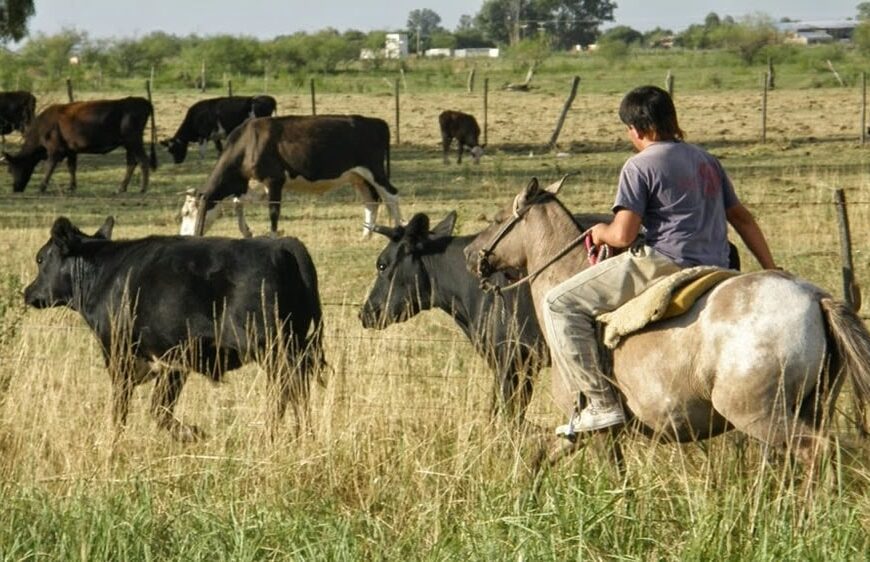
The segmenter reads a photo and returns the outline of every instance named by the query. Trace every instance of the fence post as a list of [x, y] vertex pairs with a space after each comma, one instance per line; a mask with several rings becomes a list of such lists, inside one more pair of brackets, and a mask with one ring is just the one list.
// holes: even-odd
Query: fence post
[[861, 91], [861, 101], [860, 124], [860, 139], [863, 146], [866, 142], [867, 135], [866, 118], [866, 97], [867, 92], [866, 83], [866, 72], [861, 71], [861, 82], [862, 86]]
[[665, 83], [666, 81], [666, 88], [670, 97], [673, 98], [674, 84], [674, 77], [670, 68], [667, 73]]
[[835, 191], [835, 198], [837, 209], [841, 251], [843, 286], [844, 300], [850, 308], [857, 311], [861, 304], [860, 290], [854, 279], [854, 273], [852, 257], [851, 236], [844, 192], [841, 188]]
[[233, 95], [232, 79], [228, 79], [227, 82], [227, 87], [228, 97], [232, 97]]
[[310, 87], [311, 107], [312, 115], [316, 115], [316, 103], [315, 86], [315, 82], [313, 76], [310, 80]]
[[151, 104], [151, 133], [152, 155], [153, 157], [153, 147], [157, 144], [156, 121], [156, 111], [154, 108], [152, 100], [152, 80], [150, 79], [145, 83], [148, 103]]
[[66, 83], [68, 98], [68, 99], [71, 104], [74, 100], [73, 87], [71, 79], [69, 77], [66, 79]]
[[767, 108], [768, 84], [766, 72], [762, 77], [762, 85], [761, 128], [761, 143], [766, 143], [766, 130]]
[[774, 68], [771, 57], [768, 57], [767, 62], [767, 85], [769, 90], [775, 89], [775, 73]]
[[202, 59], [201, 63], [200, 84], [201, 92], [206, 92], [206, 70], [205, 61], [206, 60]]
[[476, 68], [473, 66], [470, 70], [467, 79], [467, 93], [473, 93], [474, 87], [475, 76]]
[[395, 115], [396, 145], [398, 146], [400, 143], [400, 85], [398, 77], [395, 81]]
[[551, 150], [555, 147], [556, 143], [567, 114], [571, 106], [576, 95], [580, 80], [580, 76], [575, 76], [573, 79], [571, 89], [568, 97], [565, 102], [558, 120], [547, 147]]
[[483, 103], [483, 144], [486, 145], [488, 144], [488, 97], [489, 81], [488, 77], [484, 78]]

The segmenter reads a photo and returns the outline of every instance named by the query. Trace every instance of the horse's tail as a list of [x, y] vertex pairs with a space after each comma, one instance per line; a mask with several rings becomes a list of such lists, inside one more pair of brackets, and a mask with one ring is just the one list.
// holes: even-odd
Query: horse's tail
[[827, 321], [829, 336], [835, 344], [840, 367], [848, 373], [853, 383], [857, 408], [857, 414], [860, 418], [857, 422], [858, 429], [865, 436], [870, 435], [870, 426], [867, 419], [867, 409], [870, 404], [870, 333], [859, 316], [849, 307], [844, 303], [827, 297], [821, 299], [820, 304]]

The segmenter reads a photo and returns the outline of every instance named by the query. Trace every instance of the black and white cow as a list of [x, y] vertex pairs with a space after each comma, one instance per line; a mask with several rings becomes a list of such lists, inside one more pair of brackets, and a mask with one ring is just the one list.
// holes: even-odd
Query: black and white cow
[[10, 91], [8, 92], [0, 92], [0, 136], [6, 135], [16, 130], [23, 133], [32, 121], [35, 115], [36, 99], [30, 92], [22, 91]]
[[457, 164], [461, 163], [464, 148], [468, 147], [475, 163], [478, 164], [483, 153], [483, 146], [479, 144], [480, 128], [474, 117], [469, 114], [452, 110], [445, 110], [439, 116], [439, 123], [442, 140], [443, 152], [443, 159], [445, 164], [449, 163], [448, 155], [450, 146], [454, 137], [457, 141], [458, 147], [458, 155]]
[[181, 441], [200, 438], [203, 432], [174, 418], [173, 411], [190, 370], [219, 382], [227, 372], [255, 360], [265, 368], [273, 402], [270, 424], [273, 434], [290, 401], [300, 428], [306, 423], [310, 377], [325, 365], [321, 343], [322, 317], [315, 266], [304, 245], [296, 238], [262, 239], [231, 239], [152, 236], [147, 238], [111, 241], [112, 217], [92, 237], [83, 233], [65, 217], [58, 218], [52, 227], [49, 241], [36, 253], [38, 275], [24, 292], [26, 304], [38, 308], [66, 306], [79, 312], [98, 338], [112, 382], [114, 424], [119, 433], [126, 421], [133, 387], [156, 378], [150, 409], [159, 426]]
[[229, 198], [235, 205], [240, 229], [245, 236], [250, 236], [251, 232], [243, 216], [242, 204], [247, 197], [258, 196], [268, 199], [271, 231], [274, 235], [277, 231], [283, 189], [320, 194], [343, 185], [351, 184], [363, 199], [365, 209], [363, 235], [368, 236], [375, 224], [380, 203], [385, 203], [396, 225], [401, 224], [397, 190], [390, 182], [388, 173], [390, 133], [385, 120], [355, 115], [324, 115], [320, 116], [291, 116], [251, 119], [231, 133], [225, 149], [204, 186], [194, 194], [188, 194], [182, 210], [181, 235], [202, 234], [210, 227], [217, 215], [216, 204]]
[[181, 163], [185, 160], [189, 143], [199, 143], [200, 157], [204, 156], [205, 146], [209, 140], [213, 141], [218, 153], [222, 152], [222, 141], [237, 127], [249, 118], [270, 116], [275, 112], [277, 104], [275, 98], [265, 95], [244, 97], [240, 96], [212, 98], [198, 101], [188, 108], [186, 115], [173, 137], [162, 141], [162, 145], [166, 146], [176, 164]]

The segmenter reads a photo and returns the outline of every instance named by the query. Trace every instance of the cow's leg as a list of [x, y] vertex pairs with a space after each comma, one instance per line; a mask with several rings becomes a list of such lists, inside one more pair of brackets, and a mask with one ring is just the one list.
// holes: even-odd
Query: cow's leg
[[252, 232], [245, 218], [244, 209], [244, 203], [239, 197], [233, 197], [233, 207], [239, 229], [242, 234], [245, 238], [252, 238]]
[[214, 139], [214, 143], [216, 150], [218, 154], [221, 154], [223, 149], [222, 144], [220, 139]]
[[[134, 153], [134, 161], [139, 164], [141, 175], [141, 186], [140, 193], [146, 193], [149, 183], [150, 175], [150, 163], [147, 155], [143, 147], [139, 147]], [[129, 167], [130, 155], [129, 157], [130, 152], [128, 150], [128, 165]]]
[[200, 159], [201, 160], [205, 159], [205, 155], [207, 144], [207, 140], [201, 140], [198, 144], [199, 155]]
[[458, 155], [457, 164], [461, 164], [464, 146], [462, 141], [458, 140], [457, 142], [458, 146]]
[[70, 153], [67, 157], [67, 165], [68, 171], [70, 176], [69, 191], [72, 192], [76, 191], [77, 187], [76, 173], [77, 169], [77, 153]]
[[[356, 171], [351, 180], [354, 187], [358, 192], [366, 205], [366, 213], [363, 238], [369, 236], [371, 231], [369, 225], [373, 228], [377, 215], [378, 208], [377, 203], [382, 202], [385, 204], [393, 220], [395, 226], [399, 226], [404, 225], [401, 216], [398, 204], [398, 196], [388, 191], [381, 182], [376, 181], [376, 180], [369, 170], [362, 168]], [[371, 219], [369, 216], [369, 201], [375, 204]], [[388, 182], [387, 178], [381, 177], [384, 183]], [[357, 178], [364, 180], [361, 184], [357, 182]]]
[[174, 415], [174, 409], [181, 391], [186, 381], [187, 375], [184, 371], [172, 370], [167, 372], [162, 376], [157, 377], [152, 395], [151, 408], [151, 413], [157, 422], [158, 427], [168, 431], [174, 439], [183, 442], [190, 442], [199, 440], [205, 437], [204, 432], [196, 426], [182, 423]]
[[39, 188], [40, 193], [44, 193], [46, 190], [50, 182], [50, 180], [57, 166], [63, 158], [63, 156], [53, 155], [50, 154], [47, 161], [46, 166], [46, 170], [45, 175], [41, 184]]
[[[126, 167], [125, 174], [120, 185], [118, 192], [123, 193], [127, 191], [127, 188], [130, 182], [135, 168], [137, 164], [137, 160], [135, 154], [127, 147], [126, 154]], [[142, 171], [144, 176], [145, 171], [144, 171], [147, 166], [142, 166]]]
[[446, 135], [442, 135], [443, 159], [443, 164], [449, 164], [449, 150], [452, 138]]
[[284, 179], [283, 177], [277, 180], [272, 179], [267, 182], [268, 188], [269, 213], [271, 233], [272, 236], [278, 236], [278, 223], [280, 216], [280, 208], [282, 195], [282, 191]]
[[364, 221], [361, 238], [366, 239], [370, 238], [372, 231], [375, 227], [380, 204], [376, 190], [372, 184], [359, 174], [351, 174], [351, 183], [362, 199], [364, 207]]
[[112, 383], [112, 412], [113, 424], [115, 431], [115, 441], [119, 438], [125, 428], [129, 411], [129, 405], [135, 384], [129, 374], [116, 366], [114, 369], [110, 367]]

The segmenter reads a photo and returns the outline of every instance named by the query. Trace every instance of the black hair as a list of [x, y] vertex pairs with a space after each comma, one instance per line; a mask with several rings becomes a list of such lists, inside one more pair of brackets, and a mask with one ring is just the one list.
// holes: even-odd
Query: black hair
[[619, 110], [619, 117], [624, 124], [634, 127], [638, 132], [646, 134], [654, 133], [658, 140], [683, 140], [684, 134], [678, 123], [675, 106], [669, 94], [664, 90], [655, 86], [641, 86], [630, 91], [622, 100]]

